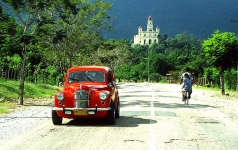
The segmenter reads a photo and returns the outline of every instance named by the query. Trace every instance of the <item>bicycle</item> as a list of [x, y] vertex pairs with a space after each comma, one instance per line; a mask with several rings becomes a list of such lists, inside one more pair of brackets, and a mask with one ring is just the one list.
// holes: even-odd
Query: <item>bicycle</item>
[[186, 93], [182, 92], [183, 98], [184, 103], [187, 105], [188, 105], [190, 97], [190, 95], [188, 91], [184, 92]]

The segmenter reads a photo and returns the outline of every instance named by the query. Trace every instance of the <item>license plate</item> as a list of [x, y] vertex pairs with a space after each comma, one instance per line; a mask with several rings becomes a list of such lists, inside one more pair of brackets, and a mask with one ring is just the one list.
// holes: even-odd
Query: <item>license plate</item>
[[74, 110], [74, 115], [88, 115], [87, 110]]

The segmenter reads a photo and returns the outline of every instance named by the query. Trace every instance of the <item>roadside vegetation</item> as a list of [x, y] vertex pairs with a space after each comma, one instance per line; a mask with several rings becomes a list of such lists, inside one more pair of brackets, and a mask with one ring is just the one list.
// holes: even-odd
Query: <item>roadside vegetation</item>
[[[0, 34], [0, 77], [7, 83], [13, 82], [12, 84], [4, 85], [2, 91], [7, 92], [6, 99], [10, 94], [13, 99], [18, 100], [18, 105], [23, 105], [23, 98], [34, 97], [34, 93], [45, 95], [43, 85], [51, 85], [56, 86], [63, 78], [65, 72], [69, 67], [83, 65], [98, 65], [109, 66], [114, 70], [116, 79], [120, 82], [125, 81], [129, 82], [178, 83], [182, 74], [187, 66], [192, 70], [196, 84], [203, 87], [212, 88], [218, 87], [221, 91], [221, 95], [225, 95], [225, 89], [234, 91], [237, 90], [238, 78], [237, 66], [238, 60], [238, 38], [234, 33], [228, 32], [222, 32], [215, 28], [213, 33], [209, 39], [196, 39], [194, 35], [188, 35], [186, 32], [178, 34], [174, 37], [170, 37], [167, 35], [159, 35], [159, 43], [154, 43], [150, 45], [133, 45], [133, 40], [123, 39], [107, 39], [100, 34], [105, 30], [110, 30], [114, 27], [110, 24], [115, 16], [111, 16], [107, 13], [112, 7], [112, 3], [101, 0], [92, 1], [72, 0], [28, 0], [24, 1], [8, 0], [2, 0], [0, 3], [0, 25], [1, 29]], [[37, 91], [37, 88], [42, 88], [42, 91]]]
[[[219, 87], [211, 88], [212, 87], [196, 86], [194, 84], [193, 89], [193, 91], [196, 92], [202, 91], [200, 92], [203, 93], [201, 96], [206, 95], [211, 95], [207, 97], [209, 101], [209, 98], [214, 98], [218, 100], [222, 100], [221, 99], [225, 101], [228, 100], [234, 101], [238, 102], [238, 92], [237, 90], [233, 90], [225, 89], [226, 90], [226, 94], [225, 95], [221, 94], [221, 89]], [[199, 97], [195, 98], [199, 100]]]
[[[7, 80], [0, 78], [0, 114], [7, 113], [11, 110], [9, 109], [16, 107], [18, 100], [19, 81], [15, 81]], [[53, 97], [57, 90], [58, 91], [60, 89], [59, 87], [47, 84], [39, 84], [27, 83], [26, 81], [25, 86], [24, 95], [25, 99], [31, 98], [32, 99], [51, 98], [53, 102]]]

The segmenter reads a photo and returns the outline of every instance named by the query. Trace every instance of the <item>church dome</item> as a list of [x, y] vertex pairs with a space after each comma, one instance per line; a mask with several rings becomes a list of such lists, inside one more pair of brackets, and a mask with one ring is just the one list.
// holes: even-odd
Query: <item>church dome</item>
[[148, 18], [148, 20], [152, 20], [152, 16], [150, 15]]

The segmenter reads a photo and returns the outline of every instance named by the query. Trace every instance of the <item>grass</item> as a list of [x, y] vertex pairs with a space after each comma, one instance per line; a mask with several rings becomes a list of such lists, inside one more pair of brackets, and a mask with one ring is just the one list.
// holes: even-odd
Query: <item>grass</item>
[[[212, 91], [220, 91], [222, 90], [218, 87], [209, 87], [199, 86], [193, 85], [193, 89], [201, 90]], [[237, 93], [238, 95], [238, 91], [236, 90], [231, 90], [225, 89], [225, 93]]]
[[[2, 79], [0, 77], [0, 114], [9, 113], [11, 108], [15, 107], [17, 105], [18, 99], [19, 86], [20, 82], [18, 81], [13, 81]], [[58, 86], [54, 86], [45, 84], [41, 84], [25, 83], [24, 86], [24, 99], [31, 98], [35, 99], [38, 98], [48, 98], [52, 97], [55, 93], [57, 91], [60, 89]]]
[[225, 95], [222, 95], [221, 93], [221, 89], [217, 87], [211, 88], [213, 87], [208, 87], [198, 86], [194, 85], [193, 88], [193, 90], [204, 90], [209, 92], [209, 91], [211, 92], [215, 92], [216, 93], [212, 96], [214, 97], [228, 99], [236, 101], [238, 101], [238, 92], [237, 90], [233, 90], [225, 89]]
[[192, 87], [193, 89], [202, 90], [215, 91], [219, 91], [221, 90], [217, 87], [213, 87], [215, 88], [211, 87], [199, 86], [193, 85]]

